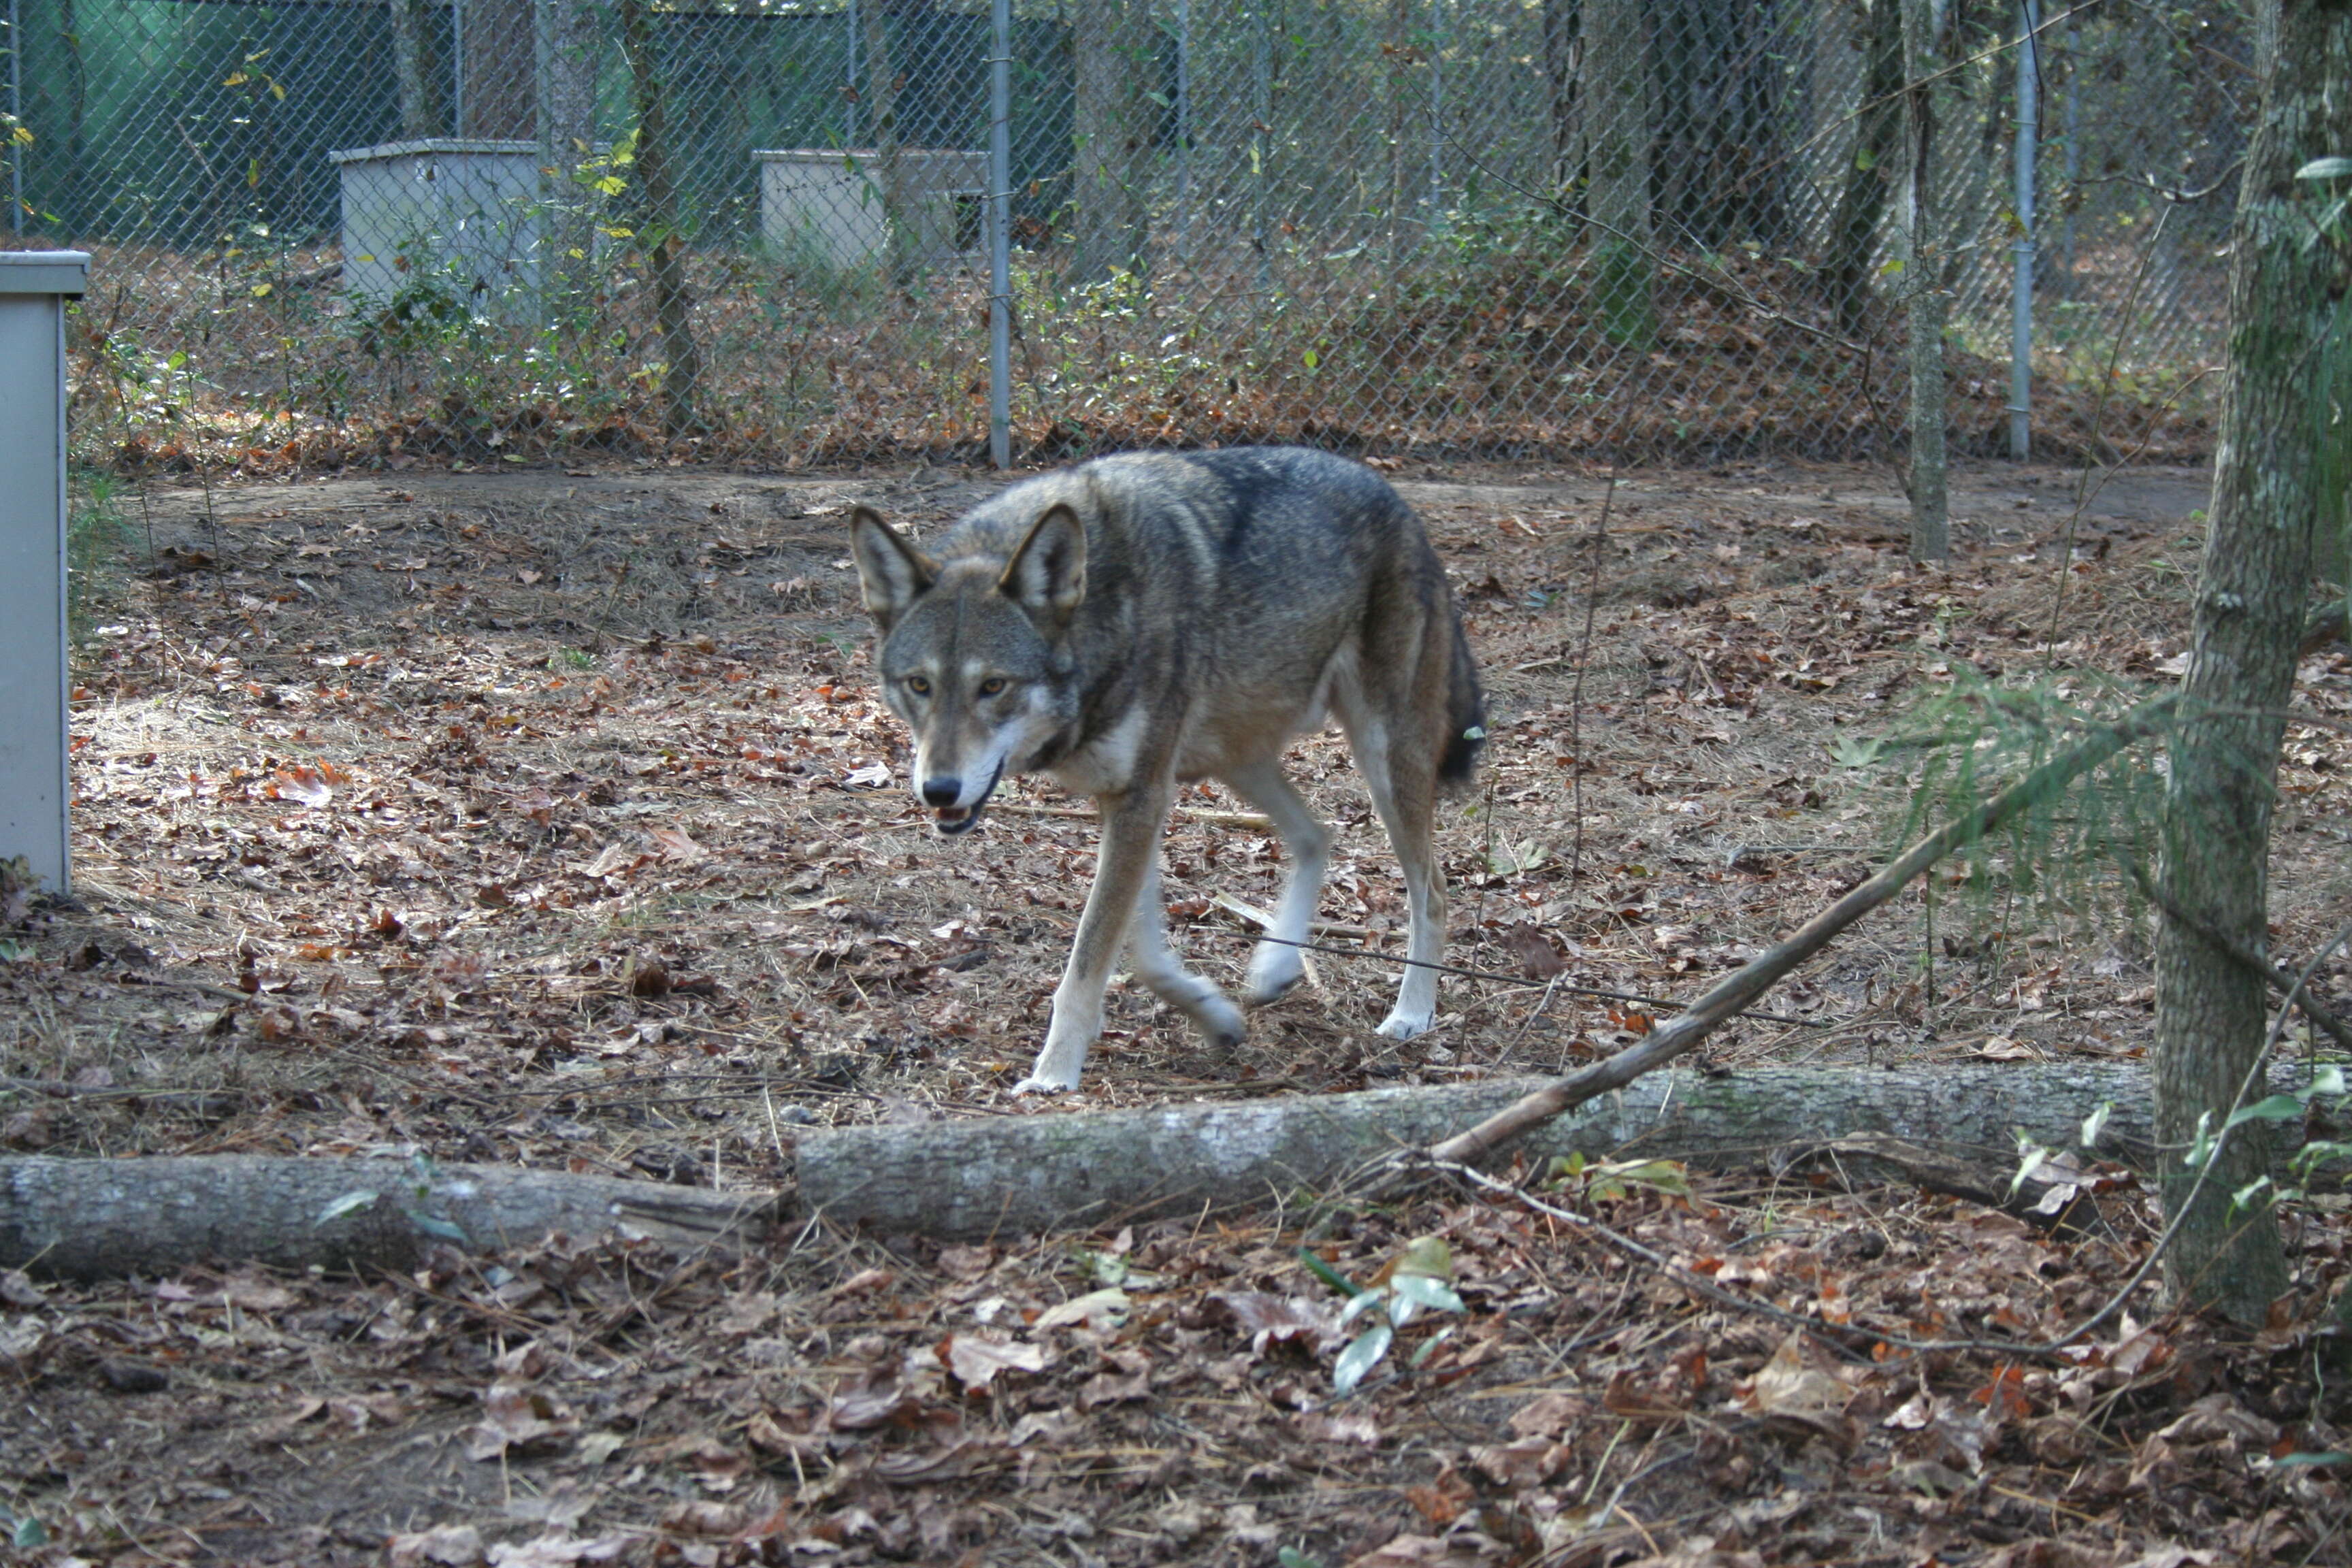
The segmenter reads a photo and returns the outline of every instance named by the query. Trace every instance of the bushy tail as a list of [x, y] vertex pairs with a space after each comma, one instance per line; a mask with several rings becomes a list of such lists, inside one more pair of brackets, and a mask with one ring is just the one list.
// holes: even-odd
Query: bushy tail
[[1458, 613], [1453, 616], [1448, 700], [1448, 739], [1437, 770], [1440, 788], [1456, 788], [1469, 783], [1486, 741], [1484, 699]]

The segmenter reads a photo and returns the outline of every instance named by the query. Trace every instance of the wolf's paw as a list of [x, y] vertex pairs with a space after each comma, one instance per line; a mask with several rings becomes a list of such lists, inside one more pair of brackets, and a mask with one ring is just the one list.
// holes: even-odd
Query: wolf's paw
[[1295, 951], [1286, 951], [1262, 963], [1254, 963], [1243, 993], [1244, 1003], [1250, 1007], [1265, 1006], [1277, 1001], [1296, 988], [1304, 977], [1303, 966]]
[[1012, 1093], [1016, 1096], [1057, 1094], [1073, 1090], [1077, 1087], [1076, 1081], [1063, 1082], [1033, 1075], [1022, 1080], [1013, 1087]]
[[1242, 1016], [1230, 1001], [1221, 995], [1216, 995], [1201, 1005], [1192, 1015], [1194, 1022], [1210, 1046], [1220, 1053], [1228, 1053], [1239, 1047], [1245, 1037], [1246, 1026]]
[[1412, 1038], [1428, 1030], [1433, 1020], [1431, 1013], [1409, 1013], [1401, 1008], [1392, 1013], [1377, 1026], [1377, 1032], [1381, 1036], [1400, 1040]]

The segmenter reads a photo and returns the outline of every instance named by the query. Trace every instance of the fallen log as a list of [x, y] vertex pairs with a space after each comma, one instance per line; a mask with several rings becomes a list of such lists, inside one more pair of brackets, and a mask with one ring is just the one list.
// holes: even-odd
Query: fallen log
[[71, 1280], [169, 1272], [200, 1262], [255, 1262], [289, 1269], [410, 1269], [436, 1241], [473, 1250], [526, 1246], [558, 1231], [583, 1238], [612, 1233], [686, 1247], [718, 1243], [740, 1247], [761, 1237], [777, 1206], [772, 1193], [730, 1193], [540, 1170], [471, 1165], [418, 1168], [394, 1160], [322, 1160], [239, 1155], [110, 1159], [0, 1158], [0, 1266]]
[[[784, 1222], [817, 1217], [840, 1226], [950, 1239], [1103, 1227], [1143, 1217], [1272, 1209], [1326, 1196], [1384, 1156], [1425, 1147], [1517, 1100], [1528, 1079], [1094, 1113], [1056, 1111], [961, 1121], [803, 1130], [798, 1137], [796, 1192], [724, 1192], [530, 1169], [249, 1156], [68, 1160], [41, 1156], [0, 1158], [0, 1266], [75, 1280], [250, 1261], [287, 1269], [411, 1269], [436, 1242], [479, 1251], [531, 1245], [555, 1231], [584, 1239], [610, 1233], [684, 1247], [750, 1248]], [[2054, 1149], [2072, 1147], [2086, 1117], [2109, 1107], [2097, 1152], [2144, 1169], [2154, 1157], [2147, 1072], [2138, 1065], [2061, 1060], [2045, 1064], [1657, 1072], [1533, 1130], [1514, 1152], [1536, 1162], [1559, 1155], [1669, 1158], [1712, 1169], [1776, 1167], [1809, 1152], [1832, 1160], [1850, 1175], [1987, 1197], [2005, 1192], [2021, 1134]], [[2273, 1088], [2294, 1088], [2294, 1070], [2280, 1068]]]
[[[797, 1144], [799, 1208], [838, 1224], [953, 1239], [1107, 1226], [1145, 1216], [1277, 1206], [1329, 1192], [1372, 1161], [1430, 1146], [1519, 1100], [1533, 1079], [1102, 1112], [1058, 1113], [803, 1131]], [[2152, 1152], [2147, 1073], [2140, 1066], [2063, 1061], [2038, 1065], [1903, 1068], [1765, 1069], [1715, 1076], [1685, 1070], [1653, 1074], [1532, 1129], [1517, 1147], [1531, 1161], [1571, 1153], [1675, 1158], [1714, 1168], [1759, 1164], [1777, 1152], [1812, 1148], [1841, 1136], [1876, 1132], [1954, 1154], [2005, 1181], [2020, 1131], [2053, 1149], [2073, 1146], [2087, 1116], [2112, 1104], [2099, 1152], [2140, 1165]]]

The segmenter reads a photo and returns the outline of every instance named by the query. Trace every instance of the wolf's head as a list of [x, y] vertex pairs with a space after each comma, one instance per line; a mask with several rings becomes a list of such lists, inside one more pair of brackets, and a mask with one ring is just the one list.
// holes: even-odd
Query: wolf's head
[[1083, 524], [1071, 507], [1058, 503], [1044, 512], [1008, 556], [983, 549], [934, 561], [866, 507], [853, 513], [853, 546], [866, 604], [880, 632], [876, 661], [886, 701], [908, 725], [917, 742], [913, 789], [944, 834], [964, 833], [977, 823], [986, 799], [1005, 772], [1022, 772], [1077, 718], [1077, 693], [1068, 681], [1067, 633], [1086, 590], [1086, 538]]

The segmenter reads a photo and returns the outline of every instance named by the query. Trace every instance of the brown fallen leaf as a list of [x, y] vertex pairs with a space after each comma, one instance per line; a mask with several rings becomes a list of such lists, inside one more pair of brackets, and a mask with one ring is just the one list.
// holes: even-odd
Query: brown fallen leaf
[[1318, 1305], [1303, 1298], [1253, 1291], [1222, 1291], [1211, 1293], [1210, 1301], [1224, 1310], [1236, 1328], [1250, 1336], [1252, 1351], [1262, 1355], [1269, 1343], [1297, 1340], [1312, 1344], [1323, 1342], [1335, 1333], [1328, 1318]]
[[388, 1560], [393, 1568], [420, 1568], [427, 1563], [441, 1568], [473, 1568], [485, 1561], [485, 1547], [478, 1529], [470, 1525], [444, 1525], [422, 1531], [394, 1535], [387, 1545]]
[[1381, 1439], [1380, 1428], [1371, 1415], [1358, 1414], [1327, 1415], [1299, 1415], [1291, 1421], [1292, 1429], [1300, 1437], [1313, 1441], [1362, 1445], [1367, 1447], [1377, 1447]]
[[1516, 1436], [1556, 1438], [1582, 1425], [1591, 1416], [1592, 1408], [1590, 1400], [1557, 1391], [1549, 1391], [1536, 1396], [1507, 1419], [1507, 1426]]
[[927, 1484], [970, 1475], [1003, 1453], [1004, 1443], [996, 1439], [973, 1436], [959, 1438], [939, 1448], [925, 1451], [896, 1450], [877, 1458], [869, 1473], [890, 1484], [907, 1486]]
[[693, 839], [682, 829], [656, 828], [652, 830], [650, 836], [657, 846], [662, 858], [677, 865], [691, 866], [709, 858], [710, 851]]
[[568, 1407], [541, 1391], [502, 1384], [493, 1385], [484, 1397], [485, 1419], [470, 1430], [467, 1456], [478, 1461], [498, 1458], [514, 1450], [545, 1447], [573, 1435], [579, 1423]]
[[1843, 1444], [1852, 1441], [1852, 1426], [1843, 1413], [1852, 1393], [1837, 1377], [1810, 1363], [1811, 1342], [1803, 1332], [1792, 1331], [1748, 1385], [1742, 1402], [1769, 1419], [1794, 1423]]
[[1531, 980], [1543, 982], [1565, 972], [1566, 963], [1549, 936], [1531, 924], [1520, 923], [1503, 933], [1503, 942], [1517, 959], [1523, 973]]
[[977, 1391], [989, 1387], [999, 1373], [1015, 1371], [1033, 1374], [1044, 1371], [1050, 1354], [1043, 1345], [1003, 1342], [971, 1334], [953, 1334], [940, 1344], [939, 1357], [960, 1384], [969, 1390]]
[[1106, 1371], [1093, 1377], [1077, 1391], [1076, 1403], [1081, 1409], [1090, 1411], [1108, 1405], [1140, 1401], [1150, 1398], [1149, 1376], [1148, 1373], [1137, 1373], [1125, 1377]]
[[1569, 1445], [1539, 1437], [1521, 1437], [1507, 1444], [1476, 1446], [1470, 1450], [1471, 1464], [1496, 1485], [1512, 1489], [1537, 1486], [1558, 1476], [1573, 1456]]

